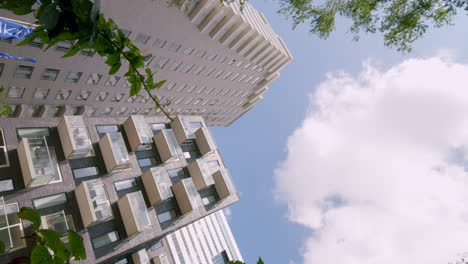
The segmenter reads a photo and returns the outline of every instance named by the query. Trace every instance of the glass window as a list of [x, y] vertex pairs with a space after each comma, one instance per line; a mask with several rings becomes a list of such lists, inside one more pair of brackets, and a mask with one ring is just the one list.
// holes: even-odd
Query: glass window
[[162, 223], [174, 218], [177, 217], [177, 214], [175, 210], [170, 210], [170, 211], [162, 213], [157, 215], [158, 217], [159, 222]]
[[133, 103], [137, 98], [136, 94], [135, 96], [130, 96], [126, 101], [126, 102], [131, 103]]
[[126, 37], [128, 38], [131, 33], [131, 31], [126, 29], [120, 29], [125, 36]]
[[232, 65], [236, 60], [231, 58], [230, 60], [229, 58], [228, 65]]
[[95, 101], [104, 101], [107, 97], [109, 93], [103, 92], [99, 92], [97, 96], [96, 97]]
[[203, 204], [206, 205], [207, 205], [216, 201], [216, 197], [213, 195], [211, 195], [207, 197], [203, 197], [202, 200]]
[[114, 185], [117, 191], [119, 191], [131, 188], [136, 187], [138, 186], [135, 178], [130, 179], [114, 182]]
[[10, 250], [20, 248], [25, 246], [23, 239], [23, 231], [21, 222], [17, 215], [18, 211], [18, 206], [16, 203], [12, 204], [5, 204], [2, 196], [0, 204], [0, 239], [5, 245], [5, 249]]
[[206, 54], [206, 51], [202, 50], [200, 50], [194, 55], [201, 58], [202, 57]]
[[155, 63], [154, 68], [158, 69], [162, 68], [168, 63], [170, 59], [166, 57], [160, 57], [156, 64]]
[[225, 264], [229, 262], [229, 259], [227, 254], [226, 251], [222, 251], [222, 252], [212, 258], [212, 263], [215, 264]]
[[22, 98], [24, 93], [25, 89], [24, 87], [19, 87], [11, 86], [9, 89], [7, 96], [10, 98]]
[[56, 50], [64, 52], [67, 52], [72, 47], [72, 43], [68, 41], [61, 41], [57, 43]]
[[99, 167], [95, 166], [90, 166], [92, 167], [88, 167], [73, 169], [73, 176], [76, 178], [81, 178], [86, 177], [99, 175], [100, 173]]
[[126, 112], [128, 108], [126, 107], [120, 107], [118, 111], [117, 112], [118, 115], [122, 115]]
[[90, 85], [97, 85], [97, 84], [101, 79], [103, 75], [102, 74], [92, 73], [89, 76], [88, 81], [87, 79], [87, 84]]
[[150, 250], [155, 250], [162, 247], [163, 245], [161, 240], [157, 242], [150, 247], [152, 249]]
[[123, 93], [118, 94], [114, 95], [111, 99], [111, 102], [120, 102], [124, 96], [125, 94]]
[[50, 90], [51, 89], [41, 88], [37, 88], [33, 96], [34, 99], [45, 99], [47, 97]]
[[97, 132], [101, 138], [105, 133], [109, 133], [120, 132], [120, 128], [116, 125], [99, 125], [97, 126], [96, 127]]
[[227, 58], [224, 56], [220, 57], [219, 57], [217, 61], [219, 63], [223, 63]]
[[241, 73], [236, 73], [232, 75], [230, 79], [232, 81], [234, 81], [240, 74]]
[[156, 39], [153, 45], [154, 46], [159, 48], [163, 48], [164, 46], [167, 42], [166, 40]]
[[178, 70], [177, 69], [182, 63], [181, 61], [177, 61], [173, 63], [169, 68], [169, 70], [174, 71]]
[[168, 49], [170, 51], [177, 52], [181, 47], [181, 45], [176, 43], [172, 43]]
[[185, 175], [185, 172], [183, 168], [178, 168], [176, 169], [168, 170], [168, 173], [170, 177], [176, 177]]
[[116, 264], [129, 264], [129, 262], [127, 258], [126, 258], [119, 260], [113, 263]]
[[198, 75], [205, 69], [205, 66], [201, 66], [203, 65], [199, 66], [193, 71], [193, 74]]
[[94, 54], [95, 53], [91, 50], [89, 49], [85, 49], [81, 51], [80, 50], [80, 55], [85, 56], [92, 57]]
[[147, 95], [143, 96], [140, 102], [143, 103], [147, 103], [150, 99], [151, 98]]
[[130, 112], [131, 115], [136, 114], [140, 111], [140, 108], [132, 108]]
[[13, 181], [10, 179], [6, 180], [1, 180], [0, 183], [0, 192], [4, 192], [14, 190]]
[[138, 159], [139, 166], [142, 167], [156, 166], [157, 165], [157, 161], [156, 158], [152, 157], [148, 158], [146, 158]]
[[43, 80], [55, 81], [60, 71], [56, 69], [52, 69], [46, 68], [48, 69], [45, 69], [41, 77], [42, 81]]
[[61, 193], [59, 194], [53, 195], [39, 198], [33, 199], [33, 204], [34, 208], [38, 210], [66, 203], [67, 201], [66, 195], [65, 193]]
[[34, 67], [30, 66], [19, 65], [16, 70], [15, 74], [15, 78], [24, 79], [30, 79], [33, 71], [34, 69]]
[[43, 128], [40, 127], [36, 128], [18, 128], [17, 131], [18, 138], [29, 137], [41, 137], [50, 136], [50, 132], [49, 128], [41, 127]]
[[187, 48], [182, 52], [187, 55], [191, 55], [194, 50], [193, 48]]
[[76, 100], [83, 100], [83, 101], [88, 99], [91, 94], [91, 91], [81, 91], [79, 95], [77, 96]]
[[0, 63], [0, 77], [2, 75], [4, 68], [5, 64], [4, 63]]
[[105, 85], [108, 86], [114, 87], [118, 81], [119, 81], [121, 77], [117, 76], [110, 76], [108, 80], [106, 81]]
[[61, 90], [57, 93], [56, 100], [67, 100], [71, 93], [71, 90]]
[[78, 83], [79, 80], [82, 75], [82, 72], [69, 72], [69, 73], [66, 79], [65, 78], [65, 82], [72, 83]]
[[140, 43], [144, 45], [147, 43], [150, 38], [150, 36], [143, 34], [140, 33], [135, 40], [138, 43]]
[[239, 82], [243, 82], [242, 81], [247, 75], [244, 74], [240, 77], [239, 77], [237, 81]]
[[186, 73], [192, 69], [194, 65], [195, 64], [189, 64], [185, 65], [185, 66], [181, 68], [180, 72], [185, 73]]
[[216, 54], [212, 54], [208, 56], [207, 59], [207, 60], [211, 60], [211, 61], [215, 59], [217, 56]]
[[0, 38], [0, 42], [10, 44], [12, 43], [12, 39], [8, 39]]
[[175, 87], [176, 83], [170, 82], [169, 82], [166, 87], [166, 89], [170, 91], [171, 90]]
[[92, 243], [94, 248], [96, 249], [109, 244], [116, 241], [120, 239], [120, 237], [118, 231], [113, 231], [94, 238], [92, 238]]
[[151, 129], [154, 132], [156, 132], [162, 129], [165, 129], [166, 127], [165, 123], [152, 123], [151, 125], [150, 123]]
[[213, 73], [216, 69], [217, 68], [210, 68], [206, 70], [204, 74], [204, 76], [208, 76]]
[[41, 222], [42, 228], [53, 230], [61, 234], [62, 236], [62, 240], [65, 242], [69, 241], [68, 240], [67, 231], [70, 230], [75, 230], [73, 219], [72, 215], [66, 215], [64, 211], [62, 209], [62, 211], [47, 215], [41, 216]]

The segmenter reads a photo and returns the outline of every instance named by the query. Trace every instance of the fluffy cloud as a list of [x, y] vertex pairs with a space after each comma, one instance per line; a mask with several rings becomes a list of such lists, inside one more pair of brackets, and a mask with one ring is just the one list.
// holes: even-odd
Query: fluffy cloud
[[410, 59], [385, 71], [378, 70], [370, 63], [364, 64], [364, 70], [357, 77], [343, 73], [329, 74], [311, 96], [310, 110], [302, 124], [287, 140], [287, 158], [275, 169], [276, 197], [288, 205], [290, 219], [311, 229], [311, 235], [305, 242], [303, 249], [304, 263], [321, 264], [335, 263], [358, 264], [444, 264], [452, 260], [460, 253], [468, 251], [468, 66], [440, 57], [427, 59]]

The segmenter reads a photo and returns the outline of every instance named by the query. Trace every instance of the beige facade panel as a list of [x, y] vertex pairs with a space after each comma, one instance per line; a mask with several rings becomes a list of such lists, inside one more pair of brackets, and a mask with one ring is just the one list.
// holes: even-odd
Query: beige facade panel
[[144, 116], [140, 115], [132, 115], [124, 122], [123, 126], [125, 131], [132, 151], [139, 150], [144, 150], [151, 149], [152, 140], [153, 134], [145, 120]]
[[170, 263], [168, 257], [165, 255], [159, 255], [157, 256], [152, 259], [154, 264], [168, 264]]
[[127, 194], [122, 198], [118, 201], [118, 205], [125, 228], [127, 235], [130, 236], [134, 234], [142, 231], [151, 226], [151, 224], [145, 202], [141, 191], [131, 193]]
[[150, 259], [146, 250], [147, 249], [142, 249], [132, 254], [132, 259], [134, 264], [150, 264]]
[[201, 199], [191, 178], [187, 178], [181, 180], [172, 186], [172, 189], [180, 210], [183, 215], [195, 209], [203, 206]]
[[176, 160], [179, 158], [178, 156], [181, 152], [180, 146], [178, 145], [172, 129], [163, 129], [159, 131], [158, 131], [154, 137], [154, 141], [158, 150], [160, 157], [163, 162], [167, 162], [172, 160]]
[[114, 133], [107, 133], [100, 139], [99, 144], [102, 154], [105, 163], [106, 169], [109, 173], [116, 172], [132, 168], [131, 167], [131, 164], [126, 146], [121, 133], [118, 132]]
[[75, 190], [75, 194], [78, 204], [81, 217], [83, 221], [84, 226], [88, 227], [96, 223], [107, 221], [113, 218], [112, 210], [105, 186], [100, 179], [94, 179], [96, 180], [85, 181], [80, 184]]
[[173, 196], [170, 186], [172, 185], [168, 175], [166, 171], [161, 167], [154, 167], [147, 170], [141, 177], [149, 200], [151, 205], [154, 205]]
[[217, 146], [213, 138], [209, 129], [209, 128], [205, 127], [202, 127], [197, 130], [194, 132], [196, 142], [199, 149], [199, 150], [203, 156], [204, 155], [211, 152], [216, 150]]
[[87, 128], [85, 124], [82, 116], [64, 116], [59, 123], [57, 127], [62, 145], [62, 148], [64, 152], [65, 158], [69, 159], [72, 158], [82, 158], [93, 152], [91, 140], [88, 133]]
[[224, 199], [231, 195], [233, 195], [236, 191], [230, 175], [227, 169], [221, 169], [213, 174], [213, 178], [215, 185], [216, 190], [220, 199]]

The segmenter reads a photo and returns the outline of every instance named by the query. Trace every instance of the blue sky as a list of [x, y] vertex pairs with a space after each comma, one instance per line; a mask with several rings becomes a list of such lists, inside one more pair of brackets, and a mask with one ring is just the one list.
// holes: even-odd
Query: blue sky
[[289, 221], [287, 217], [288, 209], [286, 205], [274, 199], [275, 184], [273, 178], [274, 170], [282, 160], [286, 159], [286, 145], [287, 139], [305, 118], [309, 105], [309, 96], [314, 90], [316, 86], [325, 80], [325, 74], [329, 72], [345, 71], [351, 74], [356, 74], [362, 71], [362, 61], [371, 58], [384, 69], [411, 57], [431, 57], [443, 49], [451, 50], [456, 56], [457, 60], [466, 63], [468, 56], [466, 46], [468, 38], [468, 19], [464, 16], [457, 17], [456, 26], [432, 31], [416, 44], [414, 52], [409, 55], [402, 55], [384, 46], [380, 35], [363, 35], [358, 43], [353, 41], [351, 35], [346, 32], [346, 22], [339, 22], [336, 30], [328, 40], [322, 40], [308, 33], [307, 25], [291, 30], [291, 23], [275, 12], [278, 8], [276, 3], [269, 1], [251, 1], [253, 5], [266, 15], [276, 32], [282, 36], [295, 58], [291, 64], [282, 70], [280, 78], [271, 84], [263, 100], [248, 113], [227, 128], [217, 127], [212, 129], [223, 156], [231, 171], [241, 196], [241, 201], [230, 207], [232, 211], [230, 223], [238, 244], [246, 262], [252, 264], [260, 255], [267, 264], [278, 263], [303, 263], [301, 254], [305, 240], [312, 234], [311, 230]]

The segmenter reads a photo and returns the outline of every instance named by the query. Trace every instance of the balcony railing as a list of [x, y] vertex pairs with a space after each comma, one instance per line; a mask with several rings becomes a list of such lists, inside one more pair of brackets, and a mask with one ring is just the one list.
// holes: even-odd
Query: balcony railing
[[217, 150], [217, 146], [211, 134], [210, 130], [206, 127], [201, 127], [196, 130], [194, 134], [197, 145], [201, 154], [204, 155], [213, 151]]
[[144, 150], [152, 148], [151, 144], [153, 135], [144, 117], [140, 115], [132, 115], [125, 121], [123, 125], [132, 150], [132, 151], [139, 150]]
[[50, 148], [47, 143], [46, 137], [37, 137], [35, 138], [22, 138], [18, 148], [18, 154], [24, 182], [26, 187], [32, 187], [49, 184], [58, 174], [57, 167], [57, 161]]
[[87, 128], [82, 117], [80, 116], [64, 116], [57, 126], [64, 153], [66, 158], [80, 158], [85, 156], [92, 152], [92, 144], [88, 133]]
[[220, 169], [219, 162], [218, 160], [210, 160], [203, 158], [194, 161], [187, 166], [187, 168], [197, 190], [204, 189], [210, 185], [214, 184], [214, 182], [212, 174]]
[[171, 123], [171, 127], [173, 130], [178, 144], [182, 144], [184, 142], [189, 139], [194, 139], [195, 137], [194, 132], [199, 128], [203, 127], [203, 123], [201, 122], [194, 121], [190, 121], [188, 117], [182, 116], [176, 116]]
[[162, 167], [153, 167], [146, 171], [141, 177], [143, 181], [144, 186], [151, 205], [154, 205], [173, 196], [170, 186], [171, 186], [171, 182], [167, 174]]
[[150, 259], [146, 250], [147, 249], [142, 249], [132, 254], [132, 259], [134, 264], [150, 264]]
[[94, 179], [96, 180], [84, 181], [76, 188], [75, 192], [80, 211], [84, 226], [87, 227], [93, 224], [109, 220], [113, 218], [112, 210], [105, 187], [105, 186], [100, 179]]
[[151, 226], [151, 223], [149, 219], [146, 205], [141, 191], [131, 193], [127, 194], [122, 198], [118, 202], [119, 209], [121, 213], [122, 218], [128, 237], [147, 228]]
[[115, 132], [113, 133], [107, 133], [103, 136], [99, 142], [99, 144], [104, 160], [106, 168], [108, 172], [114, 172], [129, 169], [132, 167], [127, 149], [124, 140], [120, 132]]

